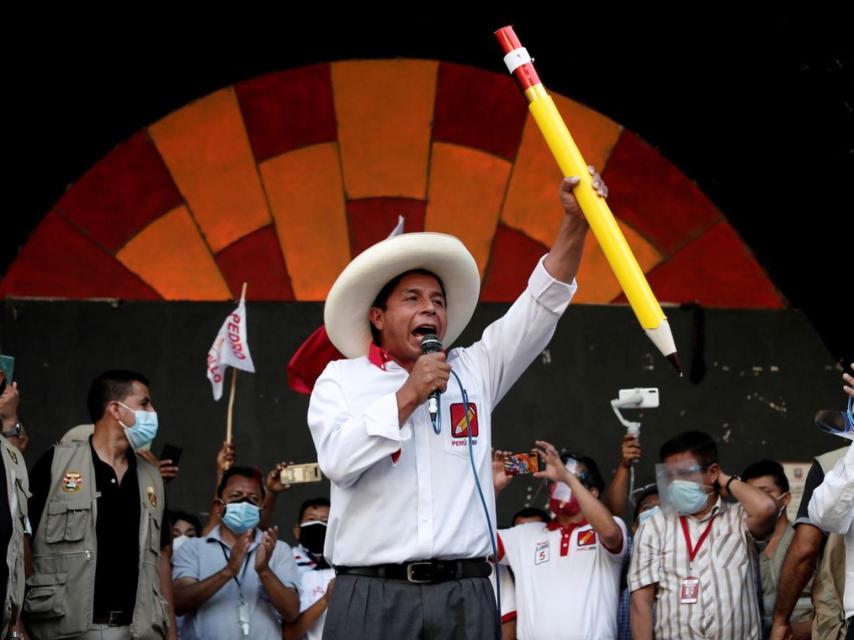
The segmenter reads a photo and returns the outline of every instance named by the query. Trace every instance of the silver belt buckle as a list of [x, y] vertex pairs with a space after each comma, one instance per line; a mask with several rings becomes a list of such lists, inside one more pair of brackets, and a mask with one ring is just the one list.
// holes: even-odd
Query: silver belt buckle
[[434, 563], [422, 561], [423, 562], [414, 562], [406, 564], [406, 574], [408, 582], [416, 584], [426, 584], [434, 582], [432, 578], [426, 579], [418, 579], [414, 574], [414, 568], [420, 566], [432, 567]]
[[121, 622], [122, 618], [126, 616], [124, 611], [110, 611], [108, 615], [108, 626], [124, 626], [125, 623]]

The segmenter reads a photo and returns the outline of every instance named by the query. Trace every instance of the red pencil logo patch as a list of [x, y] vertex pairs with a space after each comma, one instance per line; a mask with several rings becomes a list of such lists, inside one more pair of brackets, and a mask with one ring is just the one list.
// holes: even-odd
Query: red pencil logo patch
[[578, 534], [578, 538], [577, 547], [585, 547], [594, 545], [597, 541], [596, 533], [592, 530], [586, 530]]
[[452, 437], [457, 438], [468, 438], [468, 423], [471, 427], [471, 437], [477, 437], [479, 432], [477, 418], [477, 406], [473, 403], [468, 403], [468, 420], [466, 419], [464, 403], [451, 404], [450, 409], [452, 428]]

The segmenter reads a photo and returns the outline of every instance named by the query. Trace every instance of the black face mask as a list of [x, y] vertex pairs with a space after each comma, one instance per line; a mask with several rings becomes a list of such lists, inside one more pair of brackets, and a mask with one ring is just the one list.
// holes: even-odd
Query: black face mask
[[299, 534], [299, 542], [305, 548], [315, 557], [322, 557], [324, 548], [327, 525], [324, 521], [309, 521], [301, 524]]

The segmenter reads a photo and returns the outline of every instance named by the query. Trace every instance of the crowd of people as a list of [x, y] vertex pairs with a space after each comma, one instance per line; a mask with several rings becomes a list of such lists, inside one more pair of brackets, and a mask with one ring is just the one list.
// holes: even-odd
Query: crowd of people
[[[514, 478], [508, 471], [508, 453], [492, 448], [491, 411], [547, 344], [577, 288], [576, 278], [588, 226], [573, 194], [578, 178], [563, 181], [560, 196], [565, 215], [549, 253], [537, 263], [520, 298], [469, 348], [426, 349], [426, 342], [450, 344], [460, 335], [474, 312], [480, 285], [477, 263], [459, 240], [440, 234], [407, 234], [378, 243], [353, 260], [334, 284], [325, 303], [325, 328], [343, 358], [329, 363], [314, 385], [307, 418], [320, 467], [331, 482], [330, 493], [294, 506], [293, 548], [272, 524], [287, 461], [266, 472], [239, 463], [234, 447], [226, 441], [217, 455], [207, 523], [189, 512], [168, 510], [164, 485], [181, 475], [173, 460], [158, 460], [149, 449], [159, 429], [151, 385], [145, 375], [125, 370], [108, 370], [93, 381], [86, 401], [92, 423], [73, 427], [26, 470], [27, 439], [18, 418], [19, 390], [11, 380], [0, 397], [3, 472], [0, 476], [0, 543], [7, 553], [0, 580], [4, 638], [169, 639], [388, 638], [519, 638], [523, 640], [636, 638], [741, 640], [854, 637], [854, 452], [847, 446], [815, 458], [795, 523], [788, 522], [789, 482], [779, 462], [761, 459], [737, 475], [719, 459], [715, 439], [699, 430], [673, 434], [660, 446], [654, 481], [630, 492], [630, 468], [644, 455], [636, 436], [622, 439], [620, 465], [608, 483], [593, 457], [538, 440], [536, 477], [548, 486], [548, 503], [519, 509], [509, 526], [493, 532], [497, 499]], [[854, 398], [854, 376], [844, 373], [845, 393]], [[608, 192], [594, 171], [592, 186], [601, 198]]]

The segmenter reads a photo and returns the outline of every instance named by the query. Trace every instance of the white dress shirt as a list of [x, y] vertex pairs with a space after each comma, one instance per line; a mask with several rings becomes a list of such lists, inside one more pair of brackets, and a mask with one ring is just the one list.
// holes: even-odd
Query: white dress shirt
[[846, 453], [825, 476], [823, 482], [814, 491], [808, 506], [810, 519], [816, 526], [827, 531], [844, 535], [845, 547], [846, 573], [843, 601], [846, 619], [854, 615], [854, 445], [850, 445]]
[[[392, 361], [379, 360], [376, 346], [368, 356], [331, 362], [320, 376], [311, 395], [308, 420], [322, 472], [331, 480], [331, 507], [324, 553], [329, 562], [339, 566], [364, 566], [420, 560], [486, 557], [492, 550], [469, 459], [462, 396], [453, 375], [441, 400], [442, 431], [438, 436], [433, 430], [426, 404], [418, 407], [401, 427], [398, 422], [397, 392], [408, 378], [408, 372]], [[548, 275], [541, 258], [530, 277], [528, 286], [506, 314], [487, 328], [480, 340], [470, 347], [450, 350], [447, 360], [467, 390], [470, 412], [477, 413], [472, 422], [475, 464], [492, 522], [496, 522], [491, 470], [491, 414], [494, 407], [549, 342], [561, 314], [565, 311], [577, 286], [560, 282]]]

